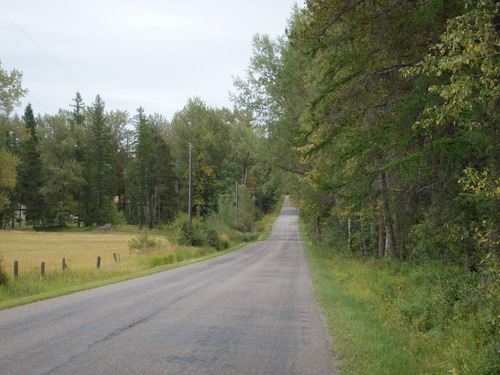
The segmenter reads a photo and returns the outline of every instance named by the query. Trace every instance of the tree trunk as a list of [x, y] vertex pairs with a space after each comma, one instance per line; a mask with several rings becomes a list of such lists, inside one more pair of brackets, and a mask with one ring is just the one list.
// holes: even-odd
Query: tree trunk
[[147, 199], [147, 220], [149, 229], [153, 229], [154, 225], [154, 218], [153, 199], [152, 194], [148, 194]]
[[399, 254], [397, 253], [395, 237], [392, 221], [390, 213], [390, 207], [388, 199], [385, 195], [388, 190], [388, 188], [385, 174], [381, 171], [380, 178], [380, 185], [383, 197], [381, 206], [382, 208], [386, 236], [386, 247], [388, 255], [392, 258], [400, 258]]
[[391, 218], [390, 213], [390, 209], [389, 204], [386, 198], [382, 202], [382, 206], [384, 219], [384, 223], [386, 236], [386, 243], [388, 255], [392, 258], [400, 258], [396, 250], [395, 237]]
[[384, 216], [382, 210], [380, 211], [379, 220], [379, 226], [378, 245], [378, 249], [379, 257], [381, 258], [385, 257], [386, 236], [385, 229], [384, 220]]
[[351, 218], [348, 218], [347, 224], [348, 238], [348, 249], [350, 252], [351, 248], [352, 241], [351, 232]]
[[367, 255], [367, 241], [365, 237], [361, 242], [360, 246], [361, 248], [361, 253], [363, 257], [366, 257]]
[[317, 215], [315, 222], [316, 235], [319, 236], [321, 235], [320, 221], [320, 217], [318, 216]]

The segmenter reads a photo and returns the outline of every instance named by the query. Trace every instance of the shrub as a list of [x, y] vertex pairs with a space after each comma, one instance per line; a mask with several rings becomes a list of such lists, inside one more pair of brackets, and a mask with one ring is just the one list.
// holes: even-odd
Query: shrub
[[136, 238], [130, 240], [128, 244], [130, 251], [135, 250], [138, 254], [141, 253], [141, 254], [150, 253], [161, 248], [161, 241], [158, 241], [149, 237], [147, 232], [141, 232], [141, 234]]
[[188, 221], [186, 215], [182, 214], [181, 213], [167, 229], [167, 234], [171, 240], [185, 246], [190, 246], [201, 247], [205, 246], [210, 247], [220, 250], [228, 248], [230, 244], [228, 240], [222, 240], [220, 236], [229, 237], [226, 233], [231, 231], [225, 223], [218, 219], [216, 215], [210, 215], [207, 219], [203, 220], [194, 218], [190, 224]]

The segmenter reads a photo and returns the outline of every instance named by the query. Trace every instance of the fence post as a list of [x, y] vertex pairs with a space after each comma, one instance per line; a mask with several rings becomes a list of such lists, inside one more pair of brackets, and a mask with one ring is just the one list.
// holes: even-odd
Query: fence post
[[100, 266], [101, 258], [99, 255], [97, 258], [97, 267], [99, 270]]
[[113, 255], [115, 263], [118, 261], [117, 258], [117, 254], [115, 253], [113, 253]]
[[16, 259], [14, 262], [14, 277], [18, 277], [18, 262]]
[[67, 267], [65, 260], [65, 258], [62, 258], [62, 270], [64, 271]]
[[45, 270], [45, 262], [41, 262], [40, 273], [41, 271], [41, 276], [44, 276]]

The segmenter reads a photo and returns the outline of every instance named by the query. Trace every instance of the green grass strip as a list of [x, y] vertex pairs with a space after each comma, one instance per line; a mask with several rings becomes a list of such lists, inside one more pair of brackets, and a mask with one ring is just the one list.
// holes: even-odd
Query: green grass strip
[[316, 254], [312, 245], [301, 230], [304, 247], [313, 278], [315, 294], [321, 308], [326, 317], [328, 328], [333, 340], [333, 356], [341, 361], [339, 369], [342, 375], [351, 374], [355, 375], [364, 374], [377, 375], [382, 374], [393, 375], [420, 374], [420, 365], [413, 360], [405, 347], [405, 340], [395, 332], [387, 328], [380, 317], [366, 301], [349, 292], [344, 285], [335, 278], [331, 268], [337, 267], [341, 268], [343, 264], [328, 261]]

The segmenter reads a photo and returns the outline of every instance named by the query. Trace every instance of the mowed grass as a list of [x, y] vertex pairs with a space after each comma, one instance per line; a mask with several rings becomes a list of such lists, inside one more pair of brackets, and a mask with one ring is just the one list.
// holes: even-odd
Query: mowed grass
[[[0, 254], [3, 258], [2, 262], [4, 271], [9, 275], [13, 275], [14, 260], [18, 261], [20, 275], [24, 272], [39, 271], [41, 262], [45, 262], [45, 272], [62, 269], [62, 258], [64, 258], [69, 269], [75, 270], [96, 268], [97, 256], [101, 257], [101, 268], [105, 268], [115, 264], [113, 253], [119, 255], [121, 261], [129, 259], [137, 254], [129, 252], [128, 242], [132, 239], [137, 237], [138, 233], [113, 232], [109, 233], [93, 232], [40, 232], [18, 231], [0, 231]], [[162, 244], [168, 245], [168, 241], [163, 237], [157, 235], [152, 237], [162, 242]]]

